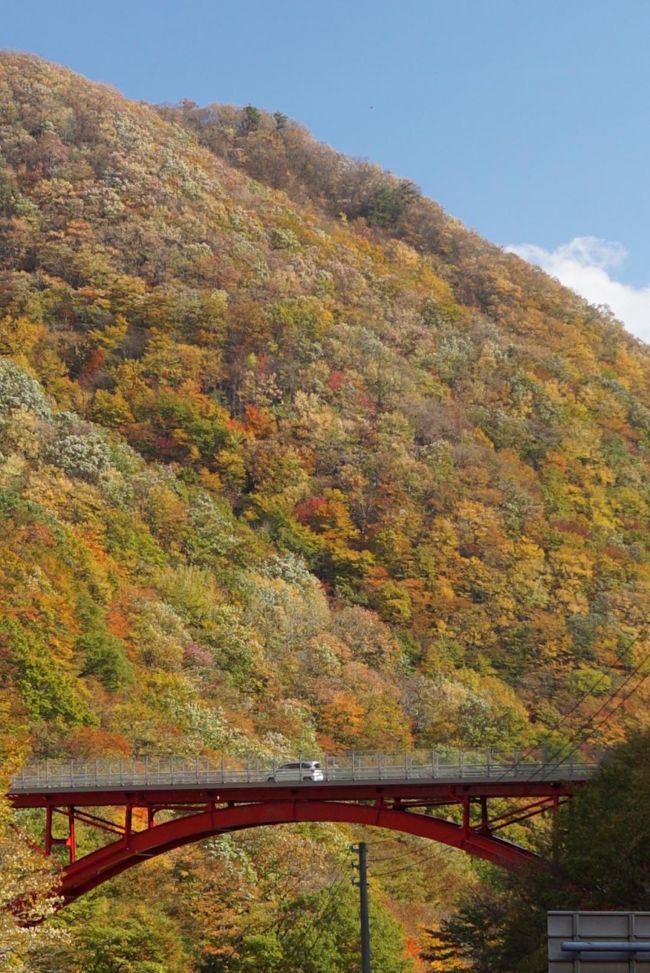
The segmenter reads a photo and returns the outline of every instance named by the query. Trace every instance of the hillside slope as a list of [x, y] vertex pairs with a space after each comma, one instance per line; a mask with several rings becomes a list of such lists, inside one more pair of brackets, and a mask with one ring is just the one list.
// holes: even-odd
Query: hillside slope
[[[566, 738], [639, 663], [647, 637], [649, 572], [648, 532], [649, 354], [616, 324], [540, 272], [478, 239], [403, 182], [319, 146], [292, 122], [246, 109], [150, 108], [33, 57], [0, 56], [0, 410], [0, 676], [15, 732], [43, 757], [163, 752], [287, 754], [295, 750], [451, 746], [508, 748]], [[597, 734], [606, 741], [647, 720], [644, 687]], [[238, 873], [237, 895], [249, 896], [256, 883]], [[205, 916], [206, 956], [219, 938]], [[241, 915], [222, 935], [242, 941]], [[306, 847], [299, 836], [290, 840], [297, 861]]]

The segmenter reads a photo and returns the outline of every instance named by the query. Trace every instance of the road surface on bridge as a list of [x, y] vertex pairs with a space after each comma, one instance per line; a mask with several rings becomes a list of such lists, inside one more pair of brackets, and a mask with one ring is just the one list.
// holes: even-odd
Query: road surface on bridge
[[[255, 761], [239, 762], [232, 759], [215, 762], [199, 759], [147, 757], [142, 759], [54, 762], [48, 761], [26, 767], [12, 782], [11, 795], [25, 808], [24, 798], [31, 794], [39, 807], [38, 794], [102, 792], [136, 789], [140, 792], [161, 789], [246, 789], [259, 789], [260, 785], [268, 785], [271, 789], [289, 786], [323, 790], [334, 784], [339, 788], [349, 786], [355, 791], [360, 783], [375, 787], [385, 784], [409, 787], [415, 783], [438, 785], [520, 784], [534, 790], [538, 785], [558, 782], [587, 780], [598, 766], [596, 761], [546, 762], [514, 755], [462, 753], [453, 757], [435, 752], [420, 752], [404, 754], [347, 754], [342, 757], [318, 757], [324, 780], [303, 779], [303, 771], [281, 771], [282, 779], [274, 779], [286, 761]], [[307, 765], [313, 759], [302, 756], [294, 762]]]

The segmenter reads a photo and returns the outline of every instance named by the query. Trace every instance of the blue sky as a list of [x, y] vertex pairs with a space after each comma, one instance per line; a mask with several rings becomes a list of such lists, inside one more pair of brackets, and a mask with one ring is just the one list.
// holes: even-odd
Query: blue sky
[[412, 180], [450, 212], [494, 242], [511, 245], [599, 303], [609, 300], [631, 329], [650, 337], [650, 193], [647, 186], [650, 149], [650, 62], [646, 48], [650, 34], [649, 0], [389, 0], [112, 0], [22, 0], [21, 4], [5, 1], [0, 24], [0, 47], [34, 52], [117, 88], [129, 97], [158, 102], [190, 98], [200, 103], [219, 101], [255, 105], [284, 112], [307, 125], [318, 138], [351, 155], [367, 157]]

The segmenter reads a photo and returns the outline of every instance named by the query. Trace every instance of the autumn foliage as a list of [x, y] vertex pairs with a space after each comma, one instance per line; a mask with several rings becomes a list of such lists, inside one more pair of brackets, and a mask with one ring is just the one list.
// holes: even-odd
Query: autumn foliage
[[[475, 237], [405, 181], [337, 155], [283, 116], [224, 106], [151, 108], [34, 58], [5, 54], [0, 63], [0, 681], [10, 695], [35, 759], [139, 754], [280, 756], [319, 750], [526, 746], [560, 741], [639, 663], [647, 635], [650, 408], [648, 352], [610, 318], [525, 263]], [[282, 943], [254, 940], [246, 909], [255, 882], [241, 877], [256, 854], [274, 855], [272, 841], [260, 851], [233, 842], [207, 851], [194, 875], [195, 852], [155, 868], [165, 906], [133, 921], [126, 885], [116, 886], [124, 937], [156, 973], [170, 969], [164, 954], [179, 941], [174, 970], [250, 970], [265, 949], [269, 969], [287, 968]], [[200, 946], [187, 946], [185, 925], [212, 886], [232, 903], [215, 926], [202, 910]], [[605, 743], [647, 719], [642, 691], [605, 727]], [[108, 936], [105, 891], [67, 921]], [[294, 896], [316, 915], [332, 856]], [[264, 921], [293, 923], [292, 902], [269, 904]], [[101, 948], [89, 944], [84, 969], [102, 973]], [[136, 929], [150, 921], [160, 948], [139, 941]], [[211, 875], [216, 851], [231, 857]], [[298, 835], [292, 855], [308, 847]]]

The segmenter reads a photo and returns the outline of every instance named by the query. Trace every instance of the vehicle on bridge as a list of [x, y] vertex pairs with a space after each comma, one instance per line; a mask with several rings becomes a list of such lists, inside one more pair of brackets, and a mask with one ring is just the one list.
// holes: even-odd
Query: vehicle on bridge
[[284, 782], [293, 781], [314, 782], [323, 781], [325, 777], [319, 761], [308, 761], [292, 762], [283, 764], [274, 771], [267, 779], [268, 782]]

